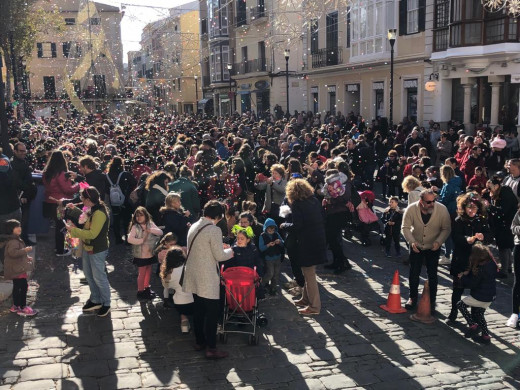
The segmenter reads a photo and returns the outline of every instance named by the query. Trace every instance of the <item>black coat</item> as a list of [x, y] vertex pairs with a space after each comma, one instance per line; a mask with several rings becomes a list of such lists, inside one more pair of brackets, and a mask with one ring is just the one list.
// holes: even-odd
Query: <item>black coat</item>
[[321, 264], [326, 263], [327, 259], [327, 247], [325, 233], [325, 220], [323, 208], [317, 198], [313, 197], [300, 201], [296, 201], [291, 205], [292, 217], [292, 232], [296, 237], [298, 248], [298, 256], [297, 260], [300, 267], [308, 267]]
[[189, 220], [185, 215], [177, 211], [171, 209], [167, 209], [160, 213], [161, 217], [160, 225], [163, 225], [164, 227], [163, 231], [164, 235], [171, 232], [177, 236], [177, 245], [181, 246], [187, 246], [187, 236], [189, 228], [188, 226]]
[[512, 221], [517, 210], [517, 206], [518, 202], [517, 198], [510, 187], [505, 186], [501, 186], [499, 196], [493, 203], [489, 210], [491, 227], [495, 237], [496, 243], [499, 249], [514, 248], [514, 241], [513, 234], [511, 230]]
[[[472, 248], [472, 244], [467, 243], [467, 239], [478, 233], [482, 233], [484, 236], [484, 240], [482, 243], [486, 245], [490, 244], [492, 240], [492, 236], [488, 221], [488, 219], [480, 216], [476, 216], [472, 219], [465, 217], [458, 216], [453, 223], [451, 235], [454, 246], [453, 253], [453, 257], [450, 268], [450, 274], [454, 276], [467, 270], [469, 265], [469, 258]], [[474, 243], [480, 242], [477, 239]]]

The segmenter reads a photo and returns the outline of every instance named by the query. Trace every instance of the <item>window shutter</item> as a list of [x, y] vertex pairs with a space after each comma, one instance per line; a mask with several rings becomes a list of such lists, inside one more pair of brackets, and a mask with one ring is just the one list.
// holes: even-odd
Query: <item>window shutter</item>
[[425, 21], [426, 5], [426, 1], [424, 0], [419, 0], [418, 22], [418, 32], [425, 31]]
[[57, 56], [56, 43], [51, 43], [51, 48], [52, 58], [56, 58]]
[[38, 58], [42, 58], [43, 56], [43, 47], [42, 43], [37, 43], [37, 56]]
[[400, 0], [399, 3], [399, 35], [406, 35], [407, 33], [407, 0]]

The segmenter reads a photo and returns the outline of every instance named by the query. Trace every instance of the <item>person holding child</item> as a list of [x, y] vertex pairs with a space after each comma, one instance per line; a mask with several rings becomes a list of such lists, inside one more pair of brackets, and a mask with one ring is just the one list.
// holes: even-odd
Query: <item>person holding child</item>
[[[110, 309], [110, 287], [107, 275], [105, 262], [108, 252], [109, 241], [108, 237], [109, 231], [110, 221], [108, 209], [104, 202], [100, 200], [100, 195], [98, 191], [95, 187], [90, 186], [80, 191], [80, 200], [87, 209], [86, 213], [87, 219], [82, 229], [77, 227], [69, 219], [65, 225], [72, 237], [80, 238], [83, 244], [83, 271], [89, 286], [91, 294], [89, 299], [83, 307], [83, 312], [92, 312], [97, 310], [97, 316], [102, 317], [109, 315]], [[71, 203], [68, 207], [74, 207]]]
[[274, 220], [268, 217], [264, 223], [263, 232], [260, 236], [259, 241], [259, 249], [265, 261], [265, 269], [266, 269], [263, 280], [264, 285], [271, 295], [276, 295], [278, 287], [282, 261], [285, 253], [284, 242], [278, 231], [277, 226]]
[[12, 280], [13, 288], [12, 293], [13, 305], [9, 311], [24, 317], [33, 317], [39, 312], [27, 305], [28, 277], [28, 272], [32, 270], [33, 266], [33, 259], [27, 254], [32, 251], [32, 247], [26, 245], [21, 237], [22, 231], [21, 223], [17, 220], [12, 219], [5, 221], [4, 228], [8, 235], [4, 237], [0, 245], [0, 250], [4, 250], [4, 278], [7, 280]]
[[[469, 269], [458, 274], [464, 288], [470, 288], [470, 295], [458, 302], [457, 307], [468, 323], [469, 328], [465, 333], [466, 338], [472, 337], [474, 341], [484, 344], [490, 344], [491, 340], [484, 314], [486, 310], [492, 303], [496, 296], [496, 276], [498, 271], [498, 267], [491, 254], [490, 250], [484, 245], [477, 243], [472, 247], [471, 254], [469, 258]], [[472, 314], [469, 313], [468, 307], [472, 307]]]

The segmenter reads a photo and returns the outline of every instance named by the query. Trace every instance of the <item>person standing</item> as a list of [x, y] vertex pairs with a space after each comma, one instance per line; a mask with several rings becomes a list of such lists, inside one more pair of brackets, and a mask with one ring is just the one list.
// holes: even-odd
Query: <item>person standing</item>
[[297, 260], [300, 266], [304, 276], [305, 282], [301, 299], [295, 302], [296, 306], [300, 306], [299, 313], [303, 315], [318, 315], [321, 310], [321, 302], [320, 295], [316, 278], [316, 265], [322, 264], [327, 261], [327, 244], [325, 232], [325, 222], [324, 211], [319, 201], [314, 195], [313, 189], [307, 181], [303, 179], [293, 179], [287, 184], [286, 191], [287, 199], [292, 212], [292, 223], [287, 227], [288, 223], [284, 223], [285, 227], [291, 229], [295, 236], [297, 243], [297, 249], [298, 253]]
[[194, 298], [194, 329], [196, 340], [195, 349], [199, 351], [206, 350], [206, 358], [211, 359], [224, 358], [228, 356], [227, 352], [216, 349], [216, 338], [217, 324], [220, 307], [220, 289], [219, 262], [231, 259], [234, 255], [233, 250], [227, 245], [223, 244], [221, 229], [217, 226], [218, 222], [224, 218], [225, 206], [216, 200], [211, 200], [205, 205], [202, 217], [190, 227], [188, 234], [188, 257], [186, 263], [183, 284], [183, 291], [192, 293]]
[[[99, 192], [95, 187], [90, 186], [80, 191], [80, 199], [84, 206], [88, 208], [87, 215], [87, 220], [82, 230], [69, 221], [65, 225], [66, 229], [69, 231], [72, 237], [76, 237], [81, 239], [83, 244], [83, 271], [88, 283], [91, 294], [89, 299], [83, 307], [83, 312], [92, 312], [97, 310], [97, 316], [104, 317], [109, 314], [111, 305], [110, 285], [109, 285], [105, 262], [108, 252], [109, 241], [108, 236], [110, 223], [107, 206], [101, 201]], [[72, 204], [66, 207], [74, 207]]]
[[419, 279], [423, 263], [426, 263], [429, 284], [430, 286], [430, 298], [432, 313], [434, 312], [437, 292], [438, 278], [437, 274], [439, 259], [440, 249], [443, 244], [451, 233], [451, 223], [450, 216], [446, 207], [440, 203], [436, 202], [436, 195], [434, 191], [429, 188], [421, 192], [419, 201], [413, 203], [406, 208], [403, 218], [402, 232], [410, 247], [409, 263], [410, 267], [409, 278], [410, 294], [409, 299], [405, 306], [406, 309], [411, 310], [416, 308], [418, 300], [418, 295]]
[[27, 154], [27, 149], [25, 143], [19, 142], [14, 145], [13, 151], [14, 155], [12, 158], [11, 163], [14, 174], [16, 186], [18, 188], [22, 215], [21, 224], [22, 231], [21, 238], [27, 246], [33, 246], [37, 244], [30, 241], [28, 237], [29, 213], [31, 201], [35, 198], [37, 190], [32, 178], [32, 170], [25, 158]]

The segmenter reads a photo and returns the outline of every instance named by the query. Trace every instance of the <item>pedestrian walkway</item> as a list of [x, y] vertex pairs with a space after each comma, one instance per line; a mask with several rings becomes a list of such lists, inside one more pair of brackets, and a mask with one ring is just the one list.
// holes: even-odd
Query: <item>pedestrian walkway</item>
[[[108, 270], [112, 291], [112, 313], [105, 318], [82, 314], [81, 307], [88, 297], [88, 287], [80, 284], [80, 275], [74, 272], [70, 259], [54, 257], [52, 248], [53, 234], [38, 237], [38, 259], [30, 297], [40, 314], [31, 320], [8, 313], [9, 301], [1, 303], [0, 372], [0, 389], [158, 389], [186, 388], [195, 389], [338, 389], [355, 388], [378, 389], [489, 389], [520, 388], [519, 331], [504, 326], [510, 311], [510, 286], [512, 279], [499, 283], [498, 300], [491, 308], [487, 317], [492, 335], [492, 345], [482, 346], [464, 338], [461, 330], [448, 327], [443, 321], [449, 312], [450, 280], [447, 268], [441, 267], [438, 303], [439, 319], [430, 326], [411, 321], [408, 314], [390, 314], [380, 309], [379, 304], [385, 303], [395, 269], [400, 270], [403, 301], [407, 293], [407, 269], [398, 258], [385, 258], [383, 248], [376, 244], [366, 248], [345, 241], [345, 251], [355, 264], [354, 269], [339, 276], [327, 274], [321, 266], [318, 270], [323, 304], [321, 315], [310, 318], [300, 317], [287, 292], [262, 302], [260, 311], [265, 313], [269, 321], [258, 346], [248, 346], [246, 336], [230, 335], [227, 345], [218, 345], [230, 353], [230, 357], [217, 362], [206, 360], [202, 353], [193, 351], [194, 335], [181, 335], [177, 312], [162, 308], [162, 302], [141, 303], [136, 300], [136, 275], [129, 248], [121, 245], [110, 249]], [[288, 263], [283, 269], [289, 271]]]

